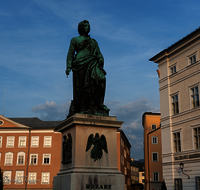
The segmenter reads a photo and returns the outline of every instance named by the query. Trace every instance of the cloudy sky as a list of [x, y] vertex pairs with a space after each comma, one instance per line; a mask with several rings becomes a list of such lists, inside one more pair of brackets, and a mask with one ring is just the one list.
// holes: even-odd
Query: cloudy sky
[[91, 27], [90, 36], [97, 40], [105, 60], [105, 69], [107, 73], [107, 86], [105, 100], [105, 105], [111, 109], [110, 116], [117, 116], [118, 120], [124, 121], [122, 128], [127, 136], [132, 146], [131, 153], [134, 158], [138, 159], [143, 158], [143, 128], [141, 122], [142, 114], [147, 111], [159, 112], [159, 90], [158, 77], [156, 71], [157, 65], [148, 59], [193, 31], [199, 27], [200, 10], [199, 12], [200, 0], [102, 0], [104, 1], [90, 0], [2, 0], [0, 6], [0, 113], [7, 117], [38, 117], [43, 120], [61, 120], [65, 119], [68, 113], [69, 103], [72, 98], [72, 74], [67, 78], [65, 74], [66, 64], [66, 57], [71, 37], [78, 36], [77, 27], [78, 23], [85, 19], [89, 20]]

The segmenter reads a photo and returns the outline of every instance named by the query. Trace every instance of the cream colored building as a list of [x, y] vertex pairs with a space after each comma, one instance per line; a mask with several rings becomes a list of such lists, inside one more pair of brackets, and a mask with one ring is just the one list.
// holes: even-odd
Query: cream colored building
[[140, 171], [139, 174], [139, 183], [143, 184], [144, 186], [145, 184], [145, 172], [144, 171]]
[[[156, 55], [149, 60], [158, 64], [159, 72], [160, 76], [159, 81], [160, 100], [161, 122], [162, 146], [163, 173], [163, 177], [166, 183], [168, 190], [191, 190], [200, 189], [200, 105], [199, 99], [200, 83], [200, 28], [199, 28], [182, 39]], [[181, 161], [184, 165], [183, 174], [180, 168]], [[189, 175], [190, 179], [187, 179]]]

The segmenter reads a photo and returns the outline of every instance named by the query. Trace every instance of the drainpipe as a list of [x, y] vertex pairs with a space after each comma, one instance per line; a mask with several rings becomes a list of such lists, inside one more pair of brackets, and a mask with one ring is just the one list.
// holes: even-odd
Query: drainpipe
[[148, 159], [148, 168], [149, 182], [149, 190], [150, 190], [150, 167], [149, 169], [150, 164], [149, 153], [149, 135], [154, 132], [160, 129], [161, 128], [161, 124], [160, 127], [152, 131], [147, 134], [147, 141], [148, 145], [147, 143], [148, 147], [147, 145]]
[[31, 130], [29, 127], [29, 133], [28, 146], [27, 158], [27, 162], [26, 165], [27, 163], [26, 167], [26, 171], [25, 184], [25, 190], [27, 189], [28, 173], [28, 168], [29, 162], [29, 158], [30, 144], [30, 138], [31, 134]]

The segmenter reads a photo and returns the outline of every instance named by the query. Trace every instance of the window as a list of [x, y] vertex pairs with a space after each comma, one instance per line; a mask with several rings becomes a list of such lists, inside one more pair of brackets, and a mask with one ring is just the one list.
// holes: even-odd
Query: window
[[191, 55], [193, 56], [188, 57], [189, 65], [196, 63], [197, 59], [196, 58], [196, 54]]
[[152, 130], [154, 130], [158, 127], [156, 126], [158, 125], [152, 124], [151, 128], [152, 126]]
[[127, 154], [130, 155], [130, 151], [127, 147]]
[[192, 108], [199, 107], [199, 93], [198, 86], [191, 88], [191, 102], [192, 100], [191, 104], [192, 102]]
[[158, 182], [159, 180], [159, 172], [153, 172], [153, 180], [154, 182]]
[[142, 179], [142, 183], [145, 183], [145, 179]]
[[3, 176], [3, 178], [4, 184], [9, 185], [7, 184], [11, 184], [11, 171], [4, 171]]
[[200, 176], [196, 176], [196, 190], [200, 190]]
[[2, 136], [0, 136], [0, 147], [2, 147]]
[[17, 165], [24, 165], [25, 161], [25, 153], [23, 152], [19, 152], [17, 156]]
[[124, 164], [124, 158], [121, 154], [121, 164], [125, 165]]
[[39, 145], [39, 137], [37, 136], [33, 136], [31, 139], [31, 146], [34, 147], [38, 147]]
[[158, 161], [158, 153], [154, 153], [156, 152], [152, 153], [152, 161]]
[[172, 74], [176, 73], [176, 65], [172, 65], [174, 66], [170, 67], [170, 73]]
[[13, 157], [13, 153], [9, 152], [5, 154], [5, 165], [12, 165]]
[[0, 121], [0, 125], [3, 125], [4, 122], [1, 120]]
[[29, 174], [29, 178], [28, 183], [31, 184], [36, 184], [36, 173], [34, 172], [30, 172]]
[[7, 136], [7, 146], [5, 147], [14, 147], [14, 136]]
[[126, 159], [126, 150], [124, 148], [124, 156]]
[[131, 180], [133, 180], [133, 176], [131, 174]]
[[24, 172], [25, 171], [16, 171], [15, 184], [23, 184]]
[[175, 132], [177, 133], [173, 133], [174, 143], [174, 152], [181, 152], [181, 145], [180, 132]]
[[50, 136], [45, 136], [44, 139], [44, 147], [51, 147], [51, 141], [52, 137]]
[[182, 178], [175, 178], [174, 181], [175, 190], [182, 190]]
[[50, 160], [51, 154], [43, 154], [43, 164], [50, 164]]
[[200, 127], [196, 128], [194, 128], [194, 137], [195, 149], [199, 149], [200, 147]]
[[49, 180], [50, 174], [49, 172], [44, 172], [46, 173], [42, 173], [42, 184], [49, 184]]
[[37, 163], [38, 154], [31, 154], [30, 157], [30, 164], [34, 165], [38, 164]]
[[20, 136], [19, 138], [19, 142], [18, 147], [26, 147], [26, 136]]
[[172, 95], [172, 113], [173, 115], [179, 113], [179, 109], [178, 100], [178, 95], [174, 95], [173, 97]]
[[145, 173], [142, 173], [142, 176], [145, 176]]
[[124, 147], [124, 142], [121, 138], [121, 146]]
[[124, 167], [124, 174], [127, 175], [127, 169], [128, 168]]
[[152, 144], [158, 144], [158, 137], [154, 137], [156, 136], [152, 137]]

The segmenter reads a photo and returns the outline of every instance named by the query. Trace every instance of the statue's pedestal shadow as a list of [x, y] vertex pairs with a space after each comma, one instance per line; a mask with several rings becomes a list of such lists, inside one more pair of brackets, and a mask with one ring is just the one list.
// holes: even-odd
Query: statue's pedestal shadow
[[60, 125], [56, 127], [56, 131], [62, 132], [62, 136], [66, 135], [71, 134], [71, 142], [72, 147], [71, 154], [71, 163], [62, 164], [63, 160], [61, 160], [61, 165], [60, 172], [54, 177], [53, 188], [55, 190], [69, 190], [104, 189], [125, 190], [125, 178], [123, 174], [118, 170], [117, 165], [117, 129], [120, 128], [123, 122], [117, 121], [116, 117], [111, 117], [91, 115], [81, 114], [76, 114], [71, 117], [63, 121]]

